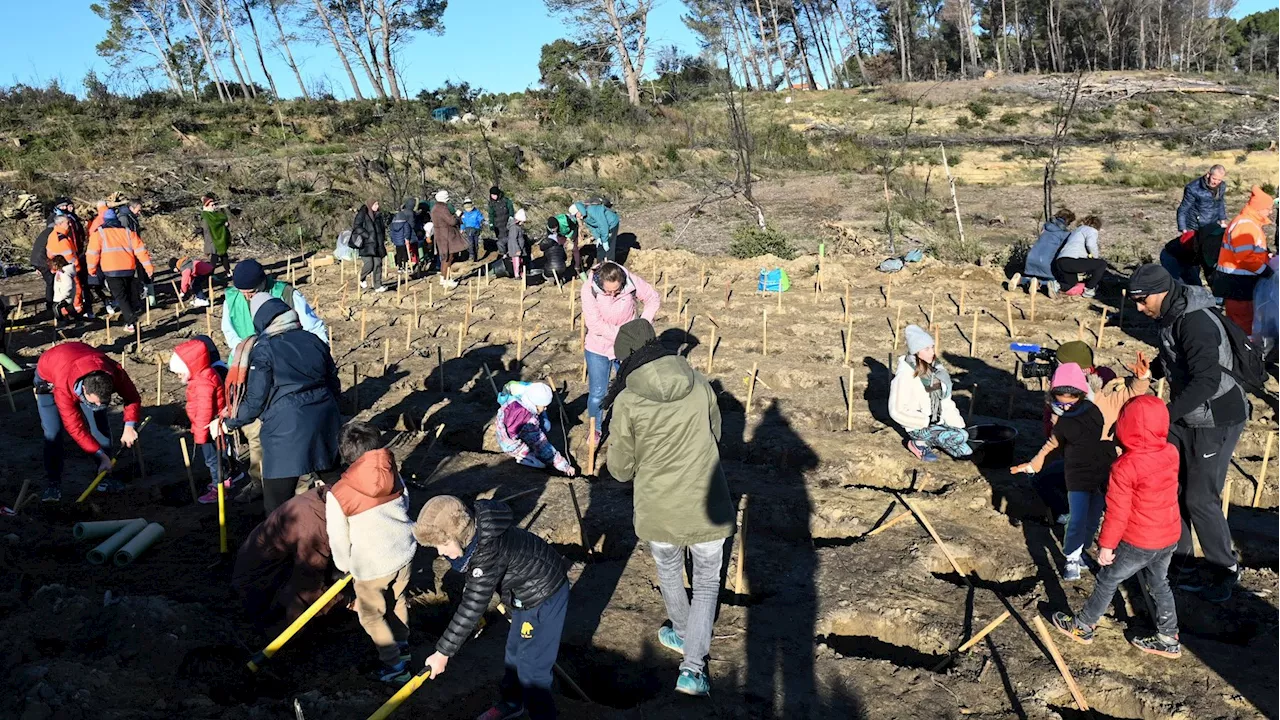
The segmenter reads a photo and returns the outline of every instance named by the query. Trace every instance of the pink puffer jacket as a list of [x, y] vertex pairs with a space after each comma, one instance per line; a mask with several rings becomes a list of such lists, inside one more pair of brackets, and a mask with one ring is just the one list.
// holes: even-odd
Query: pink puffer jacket
[[[606, 295], [596, 283], [594, 269], [581, 290], [582, 316], [586, 326], [586, 350], [611, 359], [615, 358], [613, 347], [619, 328], [639, 316], [652, 323], [662, 302], [659, 294], [650, 284], [628, 269], [623, 289], [617, 296]], [[637, 301], [643, 304], [643, 312], [638, 314]]]

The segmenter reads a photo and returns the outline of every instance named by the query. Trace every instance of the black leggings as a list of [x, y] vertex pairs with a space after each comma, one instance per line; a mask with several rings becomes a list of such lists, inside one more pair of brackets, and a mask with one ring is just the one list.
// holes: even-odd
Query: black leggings
[[1052, 267], [1055, 277], [1065, 290], [1079, 282], [1083, 282], [1088, 290], [1096, 290], [1105, 274], [1107, 263], [1105, 259], [1081, 258], [1063, 258], [1055, 259]]
[[268, 515], [278, 507], [294, 496], [298, 476], [279, 478], [263, 478], [263, 499], [265, 511]]
[[407, 245], [395, 245], [395, 263], [398, 268], [404, 268], [409, 266], [409, 255]]

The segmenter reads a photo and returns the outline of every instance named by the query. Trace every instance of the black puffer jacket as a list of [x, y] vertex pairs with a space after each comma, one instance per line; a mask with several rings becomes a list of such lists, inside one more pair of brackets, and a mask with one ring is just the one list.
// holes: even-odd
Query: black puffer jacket
[[352, 235], [363, 238], [363, 242], [358, 249], [359, 256], [380, 258], [386, 256], [386, 226], [381, 213], [372, 211], [367, 205], [363, 205], [357, 212], [352, 227]]
[[1189, 287], [1177, 281], [1163, 301], [1159, 323], [1161, 351], [1152, 367], [1154, 378], [1168, 378], [1171, 399], [1168, 406], [1171, 422], [1188, 427], [1224, 427], [1245, 422], [1249, 418], [1251, 409], [1244, 392], [1227, 370], [1234, 369], [1234, 357], [1224, 323], [1229, 322], [1216, 307], [1214, 297], [1207, 288]]
[[478, 544], [462, 571], [466, 577], [462, 600], [436, 647], [441, 654], [450, 657], [454, 656], [468, 637], [472, 636], [495, 590], [508, 606], [526, 609], [534, 607], [553, 595], [567, 582], [567, 569], [563, 558], [546, 542], [534, 535], [515, 526], [512, 511], [507, 504], [495, 501], [476, 501], [474, 511]]

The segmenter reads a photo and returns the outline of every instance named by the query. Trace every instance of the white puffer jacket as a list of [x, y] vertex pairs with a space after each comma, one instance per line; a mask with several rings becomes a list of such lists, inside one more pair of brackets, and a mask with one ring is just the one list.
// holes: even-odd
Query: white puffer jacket
[[[908, 361], [909, 356], [901, 356], [899, 360], [894, 379], [891, 384], [889, 402], [889, 412], [892, 419], [907, 431], [922, 430], [930, 424], [931, 406], [929, 395], [924, 386], [916, 376], [914, 363]], [[955, 428], [965, 428], [965, 423], [952, 398], [948, 396], [941, 401], [940, 420], [941, 424]]]

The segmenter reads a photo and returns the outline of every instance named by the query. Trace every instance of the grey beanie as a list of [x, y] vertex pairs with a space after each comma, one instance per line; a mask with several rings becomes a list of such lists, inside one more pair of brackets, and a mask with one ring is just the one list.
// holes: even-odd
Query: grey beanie
[[905, 334], [907, 349], [910, 354], [915, 355], [923, 350], [934, 346], [934, 339], [927, 331], [916, 325], [912, 324], [907, 326], [905, 330]]
[[250, 312], [250, 318], [255, 317], [258, 311], [266, 302], [270, 301], [273, 297], [270, 292], [260, 291], [255, 293], [249, 302]]

